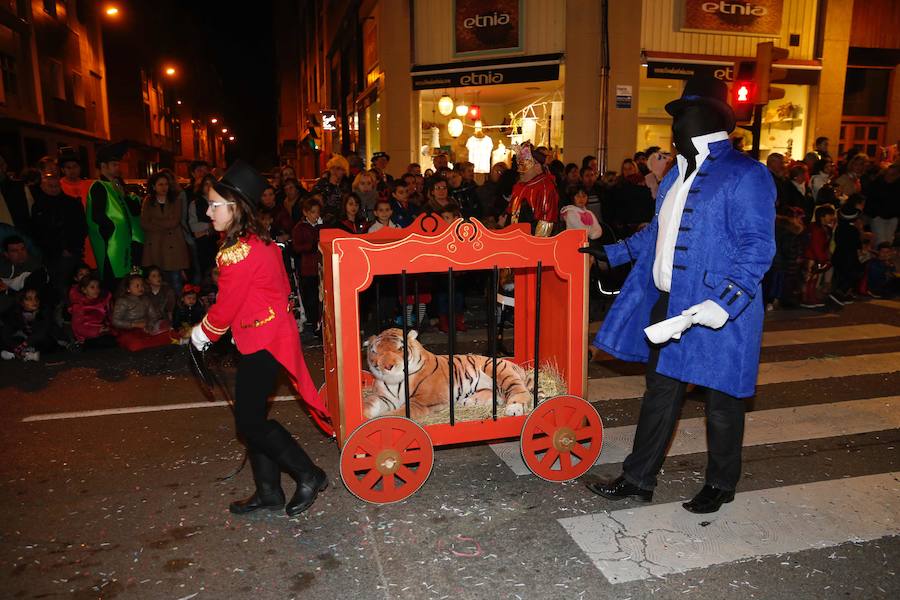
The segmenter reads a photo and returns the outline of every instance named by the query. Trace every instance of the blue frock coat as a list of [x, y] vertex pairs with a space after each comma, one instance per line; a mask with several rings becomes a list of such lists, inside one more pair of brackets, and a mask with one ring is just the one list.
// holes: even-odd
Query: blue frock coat
[[[687, 330], [679, 340], [671, 340], [661, 347], [657, 371], [665, 376], [711, 388], [739, 398], [752, 397], [757, 379], [764, 313], [760, 284], [774, 257], [775, 187], [771, 175], [764, 165], [734, 150], [727, 139], [709, 144], [710, 155], [702, 162], [688, 194], [677, 238], [667, 317], [671, 317], [694, 305], [710, 298], [728, 312], [729, 320], [718, 330], [696, 325]], [[678, 176], [678, 168], [673, 168], [659, 185], [655, 215], [647, 227], [625, 240], [605, 247], [611, 266], [617, 266], [633, 260], [633, 268], [594, 341], [594, 345], [623, 360], [647, 363], [650, 347], [642, 329], [649, 325], [650, 313], [660, 294], [654, 283], [652, 274], [658, 230], [658, 215], [663, 201]]]

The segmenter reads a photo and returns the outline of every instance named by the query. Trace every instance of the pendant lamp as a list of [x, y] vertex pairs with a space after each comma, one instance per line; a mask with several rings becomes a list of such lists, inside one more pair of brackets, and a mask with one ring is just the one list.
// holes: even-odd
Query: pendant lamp
[[454, 108], [454, 104], [452, 99], [449, 95], [445, 94], [438, 100], [438, 109], [439, 113], [443, 116], [448, 116], [452, 113]]
[[459, 117], [465, 117], [467, 114], [469, 109], [468, 105], [464, 104], [458, 104], [455, 109], [456, 115]]
[[449, 135], [454, 138], [458, 137], [462, 134], [463, 128], [463, 122], [458, 118], [454, 118], [449, 120], [447, 127]]

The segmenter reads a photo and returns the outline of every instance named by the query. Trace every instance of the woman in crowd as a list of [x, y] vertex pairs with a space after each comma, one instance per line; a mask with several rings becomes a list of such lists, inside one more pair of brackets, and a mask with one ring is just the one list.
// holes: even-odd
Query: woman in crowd
[[216, 239], [209, 219], [206, 215], [209, 192], [216, 178], [211, 175], [206, 175], [196, 182], [188, 212], [188, 226], [195, 240], [198, 254], [198, 262], [199, 276], [195, 276], [195, 280], [201, 280], [213, 265], [216, 248]]
[[356, 193], [351, 192], [344, 197], [342, 209], [341, 220], [338, 225], [339, 228], [349, 233], [358, 234], [366, 233], [368, 229], [368, 224], [362, 213], [361, 208], [362, 203], [359, 197]]
[[355, 178], [353, 182], [352, 189], [359, 197], [362, 204], [361, 208], [364, 215], [368, 220], [372, 220], [374, 217], [373, 211], [379, 196], [376, 187], [376, 179], [374, 175], [367, 171], [361, 171]]
[[445, 179], [435, 176], [428, 180], [426, 186], [426, 193], [428, 198], [428, 202], [426, 206], [426, 212], [439, 214], [451, 201], [449, 195], [449, 187], [448, 183]]
[[182, 282], [182, 272], [190, 266], [190, 259], [181, 224], [182, 212], [182, 202], [176, 190], [172, 186], [169, 178], [163, 173], [156, 173], [148, 181], [149, 193], [144, 200], [141, 212], [141, 224], [145, 234], [144, 247], [142, 255], [142, 265], [146, 267], [152, 265], [158, 266], [164, 278], [172, 290], [180, 289]]
[[[245, 440], [256, 489], [248, 499], [230, 504], [231, 513], [244, 514], [261, 509], [278, 510], [284, 507], [289, 517], [297, 516], [311, 506], [319, 493], [327, 487], [328, 479], [324, 471], [317, 467], [292, 436], [278, 421], [267, 419], [267, 398], [274, 390], [279, 370], [284, 366], [301, 397], [313, 410], [312, 414], [328, 432], [332, 431], [322, 418], [327, 414], [305, 364], [295, 323], [286, 302], [290, 289], [279, 248], [259, 230], [254, 214], [266, 182], [252, 167], [239, 160], [234, 163], [210, 193], [208, 214], [216, 231], [224, 235], [223, 245], [217, 257], [220, 274], [218, 300], [192, 332], [191, 340], [195, 347], [204, 349], [230, 329], [237, 349], [241, 355], [236, 374], [234, 415], [238, 432]], [[298, 484], [295, 493], [285, 507], [285, 496], [280, 483], [282, 469]]]
[[282, 188], [284, 196], [282, 206], [290, 219], [291, 228], [302, 218], [302, 203], [305, 192], [298, 180], [294, 179], [287, 179], [283, 181]]
[[320, 194], [323, 202], [322, 217], [323, 222], [326, 227], [334, 226], [338, 223], [344, 194], [350, 191], [346, 177], [349, 167], [347, 160], [342, 155], [334, 154], [326, 164], [328, 171], [318, 180], [313, 191]]

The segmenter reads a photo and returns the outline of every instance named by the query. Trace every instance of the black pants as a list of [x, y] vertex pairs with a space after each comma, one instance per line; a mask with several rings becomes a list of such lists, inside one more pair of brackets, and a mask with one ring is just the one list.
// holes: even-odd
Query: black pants
[[[662, 465], [679, 417], [687, 384], [656, 372], [661, 346], [651, 345], [646, 377], [646, 391], [642, 400], [639, 418], [632, 451], [623, 464], [623, 473], [626, 480], [642, 489], [653, 490], [657, 483], [656, 477]], [[745, 405], [744, 401], [719, 391], [709, 389], [706, 401], [708, 464], [706, 472], [706, 483], [721, 490], [734, 490], [740, 477]], [[669, 297], [668, 293], [662, 293], [651, 312], [651, 324], [666, 319]]]
[[267, 401], [274, 388], [280, 365], [268, 351], [262, 350], [255, 353], [241, 356], [237, 369], [235, 389], [235, 403], [234, 412], [237, 431], [250, 446], [262, 447], [265, 439], [277, 425], [275, 421], [267, 419], [268, 406]]
[[307, 324], [314, 329], [318, 330], [320, 326], [319, 279], [315, 276], [300, 276], [300, 293], [306, 317]]

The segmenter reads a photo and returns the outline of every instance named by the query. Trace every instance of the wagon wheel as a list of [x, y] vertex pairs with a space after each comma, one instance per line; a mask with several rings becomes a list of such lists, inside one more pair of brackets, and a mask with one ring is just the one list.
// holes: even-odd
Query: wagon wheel
[[578, 396], [564, 395], [550, 398], [539, 405], [528, 417], [522, 430], [520, 446], [524, 462], [533, 473], [543, 479], [556, 482], [568, 481], [580, 477], [592, 466], [601, 452], [603, 432], [602, 422], [595, 408], [588, 402]]
[[[371, 386], [374, 380], [374, 378], [370, 372], [366, 370], [361, 370], [361, 388], [364, 389]], [[323, 383], [318, 390], [318, 395], [324, 406], [328, 407], [327, 383]]]
[[424, 429], [411, 420], [403, 417], [380, 417], [366, 422], [355, 429], [347, 439], [341, 452], [340, 471], [343, 482], [350, 492], [362, 500], [372, 503], [385, 504], [404, 500], [417, 491], [427, 480], [432, 470], [434, 457], [432, 443]]

